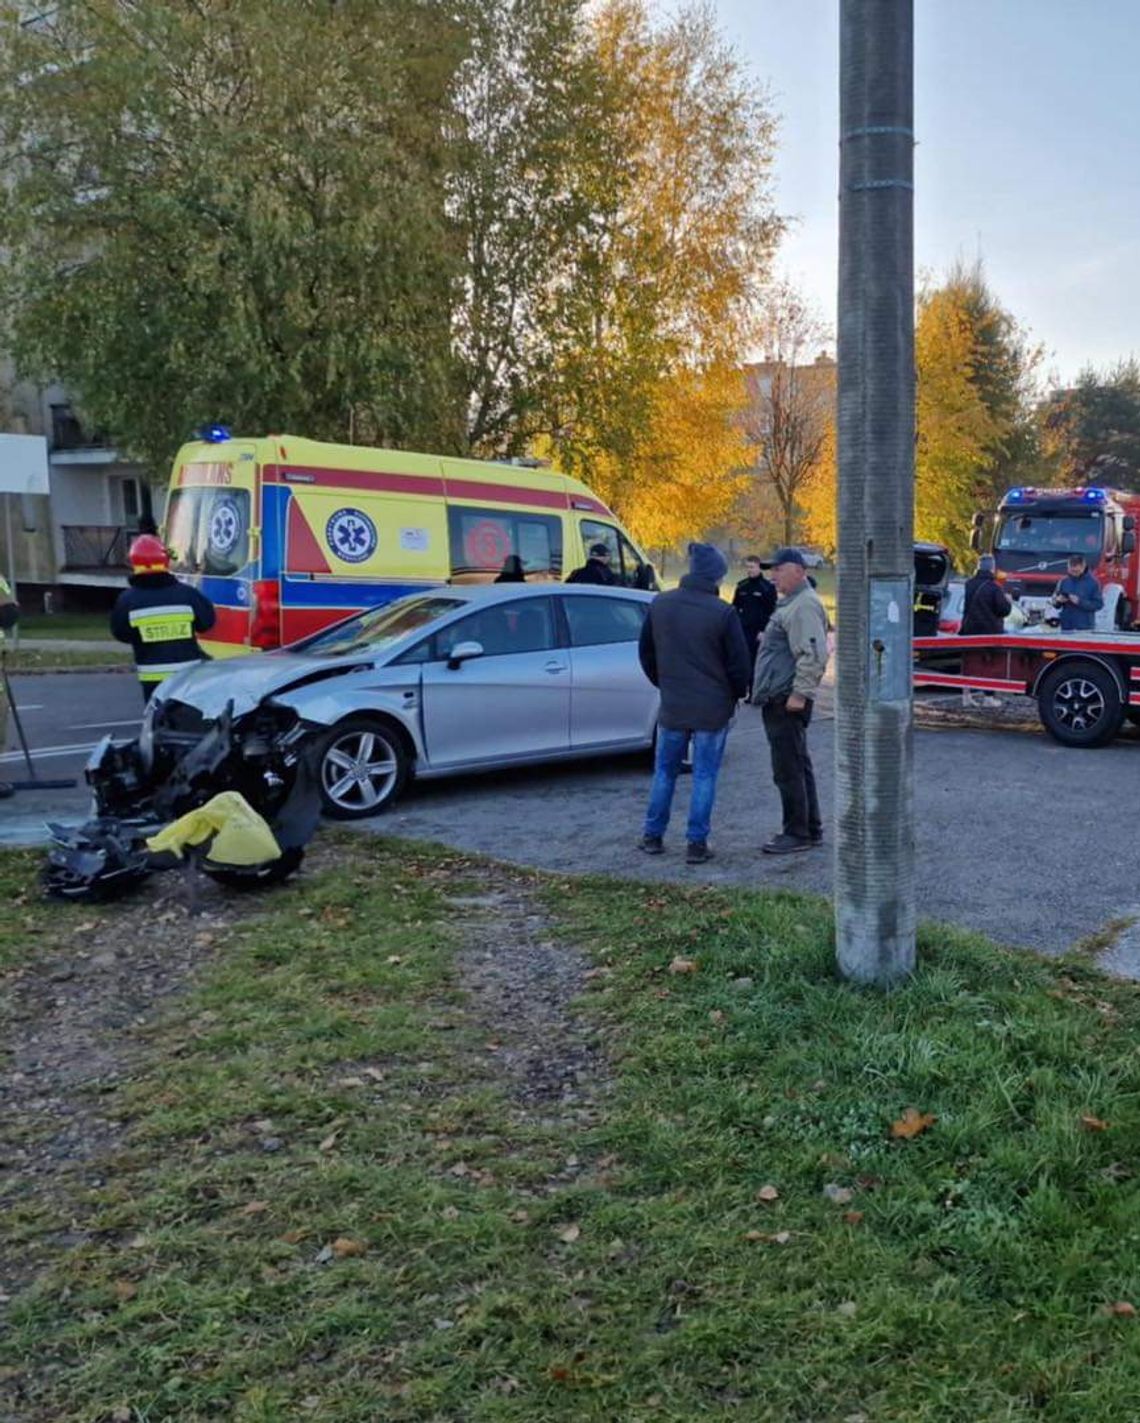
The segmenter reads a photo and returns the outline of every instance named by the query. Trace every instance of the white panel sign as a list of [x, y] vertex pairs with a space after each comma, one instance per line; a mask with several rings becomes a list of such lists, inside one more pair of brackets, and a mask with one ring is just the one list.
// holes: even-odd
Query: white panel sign
[[0, 494], [45, 495], [49, 493], [47, 442], [43, 436], [0, 434]]
[[424, 528], [413, 528], [405, 527], [400, 529], [400, 548], [406, 551], [417, 552], [425, 552], [429, 550], [430, 536], [428, 529]]

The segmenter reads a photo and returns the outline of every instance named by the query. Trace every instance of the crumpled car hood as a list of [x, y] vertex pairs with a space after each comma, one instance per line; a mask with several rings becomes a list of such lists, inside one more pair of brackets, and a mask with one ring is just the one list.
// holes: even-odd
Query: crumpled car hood
[[338, 656], [324, 658], [290, 653], [272, 653], [247, 657], [222, 659], [204, 662], [168, 679], [152, 700], [157, 703], [175, 700], [193, 706], [208, 720], [214, 720], [232, 700], [235, 719], [250, 711], [267, 696], [283, 691], [300, 681], [324, 674], [346, 674], [359, 666], [373, 666], [373, 659]]

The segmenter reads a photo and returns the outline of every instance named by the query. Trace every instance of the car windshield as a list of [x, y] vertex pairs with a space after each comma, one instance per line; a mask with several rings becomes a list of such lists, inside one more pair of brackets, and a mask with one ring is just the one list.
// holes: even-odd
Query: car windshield
[[1080, 554], [1093, 564], [1099, 557], [1102, 545], [1102, 521], [1099, 513], [1088, 515], [1019, 513], [1004, 515], [995, 542], [995, 551], [1004, 553], [1031, 554], [1054, 559], [1073, 554]]
[[346, 656], [361, 653], [374, 653], [432, 622], [444, 614], [463, 606], [462, 600], [444, 597], [416, 595], [401, 599], [364, 613], [292, 645], [288, 650], [316, 656]]

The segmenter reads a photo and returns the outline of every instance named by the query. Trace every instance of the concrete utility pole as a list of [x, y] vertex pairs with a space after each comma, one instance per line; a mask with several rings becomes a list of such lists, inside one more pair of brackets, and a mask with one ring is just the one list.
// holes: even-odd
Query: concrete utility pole
[[843, 977], [886, 987], [913, 971], [915, 946], [911, 644], [913, 592], [913, 500], [915, 419], [913, 233], [913, 0], [840, 0], [840, 232], [838, 322], [839, 551], [837, 617], [837, 850], [835, 914], [838, 964]]

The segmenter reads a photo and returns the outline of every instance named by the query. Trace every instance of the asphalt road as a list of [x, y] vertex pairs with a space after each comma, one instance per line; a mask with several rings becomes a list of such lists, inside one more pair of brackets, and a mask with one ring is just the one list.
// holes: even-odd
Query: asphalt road
[[[129, 739], [137, 734], [143, 708], [137, 679], [128, 669], [120, 673], [66, 673], [11, 676], [12, 688], [38, 777], [56, 779], [77, 778], [79, 785], [67, 791], [20, 790], [13, 798], [0, 801], [0, 843], [27, 843], [41, 837], [44, 820], [83, 820], [89, 799], [81, 774], [90, 750], [106, 734]], [[29, 777], [14, 725], [9, 717], [7, 748], [0, 757], [0, 779], [25, 782]]]
[[[916, 732], [917, 869], [922, 916], [977, 928], [1006, 943], [1059, 952], [1115, 919], [1140, 916], [1140, 889], [1126, 796], [1140, 769], [1140, 740], [1124, 740], [1099, 751], [1067, 751], [1037, 731], [945, 729]], [[709, 865], [691, 869], [682, 862], [688, 780], [682, 777], [665, 856], [649, 859], [636, 849], [649, 781], [648, 763], [637, 758], [419, 783], [390, 814], [357, 825], [363, 830], [434, 840], [561, 872], [612, 873], [651, 880], [742, 884], [828, 893], [833, 879], [829, 850], [782, 859], [762, 856], [759, 846], [779, 825], [759, 713], [744, 708], [729, 739], [711, 840], [716, 857]], [[142, 705], [131, 675], [71, 674], [14, 679], [41, 774], [80, 775], [86, 750], [105, 730], [132, 736]], [[83, 786], [61, 792], [24, 792], [0, 804], [0, 841], [34, 843], [46, 819], [80, 820], [88, 807]], [[833, 776], [833, 723], [820, 718], [810, 735], [829, 824]], [[1140, 922], [1121, 936], [1104, 961], [1116, 971], [1140, 979]], [[9, 753], [0, 774], [23, 774]]]

